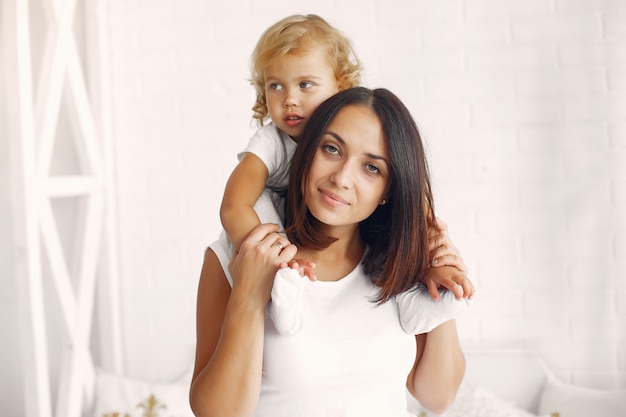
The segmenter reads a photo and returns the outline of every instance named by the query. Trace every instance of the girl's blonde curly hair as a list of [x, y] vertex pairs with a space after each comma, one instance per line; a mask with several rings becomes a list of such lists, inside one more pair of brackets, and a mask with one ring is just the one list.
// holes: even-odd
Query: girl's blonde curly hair
[[265, 85], [265, 69], [276, 60], [289, 55], [306, 53], [315, 47], [321, 47], [326, 49], [329, 64], [333, 67], [335, 76], [340, 83], [340, 90], [358, 86], [360, 82], [361, 64], [355, 54], [350, 40], [339, 31], [322, 18], [313, 14], [306, 15], [293, 15], [280, 20], [265, 31], [258, 42], [251, 56], [251, 82], [256, 91], [256, 100], [252, 109], [254, 113], [253, 117], [262, 126], [269, 114], [266, 102]]

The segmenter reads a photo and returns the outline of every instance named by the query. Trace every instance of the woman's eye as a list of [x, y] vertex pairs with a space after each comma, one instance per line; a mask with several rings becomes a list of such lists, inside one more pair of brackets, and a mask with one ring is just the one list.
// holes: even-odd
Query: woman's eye
[[332, 154], [338, 154], [339, 152], [338, 148], [332, 145], [324, 145], [323, 148], [327, 153]]
[[379, 168], [377, 166], [370, 164], [366, 164], [366, 170], [370, 173], [376, 174], [380, 172]]

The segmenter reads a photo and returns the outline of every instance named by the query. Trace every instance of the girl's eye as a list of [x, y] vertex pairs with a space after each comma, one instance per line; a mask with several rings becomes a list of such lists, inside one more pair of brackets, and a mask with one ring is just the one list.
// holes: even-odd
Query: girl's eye
[[305, 82], [300, 82], [300, 88], [305, 89], [309, 88], [313, 86], [313, 84], [312, 82], [304, 81]]
[[278, 83], [270, 83], [269, 86], [270, 89], [273, 90], [282, 90], [282, 85]]

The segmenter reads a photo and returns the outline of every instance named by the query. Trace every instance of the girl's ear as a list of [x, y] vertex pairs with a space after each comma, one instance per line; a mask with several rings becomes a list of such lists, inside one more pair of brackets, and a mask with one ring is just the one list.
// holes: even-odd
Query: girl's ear
[[347, 77], [343, 77], [342, 79], [338, 80], [338, 87], [339, 91], [343, 91], [350, 88], [350, 83]]

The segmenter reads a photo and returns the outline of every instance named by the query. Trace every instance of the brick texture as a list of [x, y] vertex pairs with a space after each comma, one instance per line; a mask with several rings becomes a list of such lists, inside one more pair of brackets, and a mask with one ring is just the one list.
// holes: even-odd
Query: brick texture
[[223, 188], [239, 152], [253, 131], [250, 108], [255, 95], [248, 81], [248, 57], [260, 33], [276, 20], [292, 13], [319, 13], [350, 36], [365, 66], [364, 82], [370, 87], [385, 86], [397, 93], [411, 109], [427, 140], [439, 214], [447, 223], [479, 289], [474, 307], [458, 322], [463, 343], [488, 347], [537, 348], [552, 371], [574, 383], [605, 388], [626, 388], [626, 56], [626, 11], [623, 1], [559, 0], [454, 0], [438, 1], [366, 0], [356, 5], [329, 0], [304, 5], [274, 1], [111, 0], [109, 4], [113, 97], [126, 363], [130, 375], [156, 379], [171, 378], [193, 363], [195, 291], [204, 248], [219, 234], [218, 209]]

